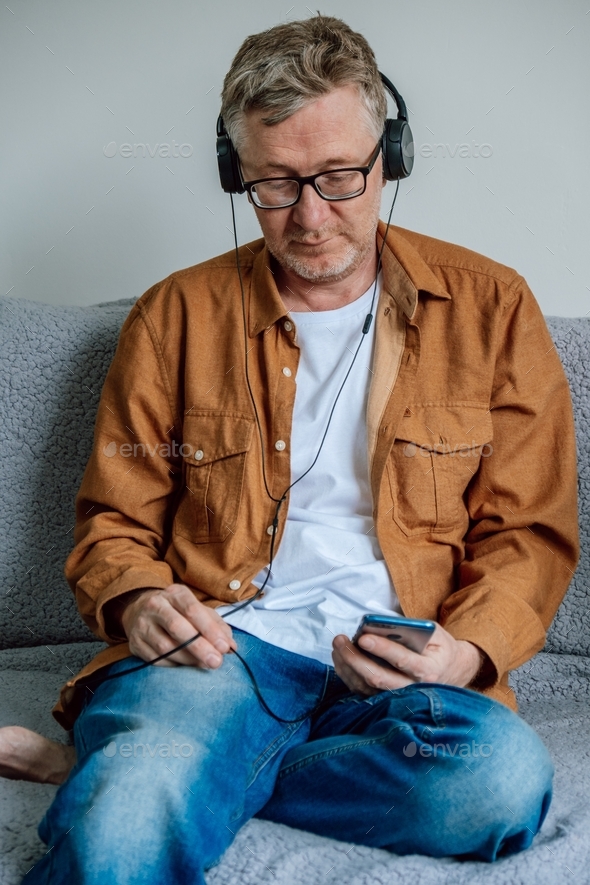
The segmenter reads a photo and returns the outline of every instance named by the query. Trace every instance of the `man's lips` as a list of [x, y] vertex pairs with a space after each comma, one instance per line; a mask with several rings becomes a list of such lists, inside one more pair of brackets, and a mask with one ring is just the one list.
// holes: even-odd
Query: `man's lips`
[[320, 241], [302, 241], [292, 240], [291, 243], [307, 247], [313, 247], [313, 248], [321, 246], [333, 239], [334, 237], [330, 236]]

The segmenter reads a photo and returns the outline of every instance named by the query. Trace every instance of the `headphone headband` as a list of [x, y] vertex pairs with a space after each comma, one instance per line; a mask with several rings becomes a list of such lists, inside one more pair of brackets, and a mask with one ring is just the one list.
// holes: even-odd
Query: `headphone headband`
[[398, 109], [398, 119], [402, 119], [408, 121], [407, 107], [403, 98], [395, 86], [389, 78], [380, 71], [379, 72], [380, 78], [385, 88], [393, 97]]
[[[407, 107], [401, 95], [394, 85], [383, 73], [379, 72], [382, 83], [394, 100], [397, 107], [397, 115], [396, 119], [386, 118], [382, 139], [383, 177], [387, 180], [394, 181], [408, 177], [412, 170], [414, 161], [413, 138], [408, 121]], [[216, 127], [217, 141], [216, 145], [218, 166], [221, 186], [225, 193], [240, 194], [245, 192], [240, 173], [237, 152], [226, 130], [221, 115], [218, 115]]]

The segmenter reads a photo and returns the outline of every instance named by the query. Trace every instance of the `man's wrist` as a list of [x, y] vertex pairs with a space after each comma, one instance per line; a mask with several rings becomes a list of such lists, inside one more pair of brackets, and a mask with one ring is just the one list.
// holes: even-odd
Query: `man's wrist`
[[487, 654], [481, 648], [475, 644], [466, 640], [466, 646], [470, 647], [471, 668], [468, 674], [470, 678], [464, 686], [476, 690], [480, 690], [491, 685], [494, 681], [495, 668]]
[[105, 629], [108, 636], [114, 639], [120, 639], [124, 640], [128, 638], [123, 622], [123, 616], [128, 607], [137, 599], [149, 592], [157, 591], [161, 588], [139, 588], [127, 592], [113, 598], [106, 603], [103, 608], [103, 614], [105, 625]]
[[466, 640], [460, 640], [461, 653], [460, 662], [462, 673], [462, 685], [469, 685], [477, 677], [482, 665], [482, 653], [478, 646]]

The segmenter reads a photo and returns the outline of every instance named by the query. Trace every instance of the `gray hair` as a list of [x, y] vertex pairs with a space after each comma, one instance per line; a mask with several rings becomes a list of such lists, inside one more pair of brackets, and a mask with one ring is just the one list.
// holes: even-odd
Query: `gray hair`
[[387, 101], [374, 54], [366, 39], [339, 19], [319, 14], [308, 19], [279, 25], [259, 34], [249, 36], [240, 47], [225, 78], [223, 85], [221, 113], [226, 130], [238, 152], [243, 140], [244, 115], [252, 109], [267, 112], [261, 119], [263, 123], [270, 126], [286, 119], [307, 104], [341, 86], [354, 85], [358, 88], [366, 114], [367, 127], [378, 140], [383, 130], [387, 112]]

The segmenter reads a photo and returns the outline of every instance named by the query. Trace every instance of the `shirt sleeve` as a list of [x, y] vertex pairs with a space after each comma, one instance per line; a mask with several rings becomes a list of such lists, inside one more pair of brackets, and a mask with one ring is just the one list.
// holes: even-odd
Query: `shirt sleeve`
[[521, 665], [544, 646], [547, 631], [572, 578], [579, 557], [576, 450], [572, 404], [567, 379], [539, 307], [525, 281], [519, 276], [511, 286], [511, 294], [498, 327], [497, 357], [490, 407], [493, 429], [493, 451], [481, 459], [479, 469], [467, 489], [467, 504], [470, 520], [464, 559], [458, 569], [458, 589], [443, 603], [439, 622], [457, 639], [467, 639], [484, 650], [495, 670], [487, 681], [492, 685], [501, 675]]
[[65, 564], [65, 576], [74, 594], [82, 617], [91, 630], [104, 641], [115, 642], [122, 637], [109, 635], [103, 612], [104, 604], [128, 591], [144, 588], [164, 588], [174, 581], [173, 571], [164, 559], [170, 531], [170, 522], [182, 472], [176, 434], [180, 434], [180, 417], [176, 413], [158, 338], [145, 309], [145, 295], [133, 308], [122, 327], [115, 355], [104, 383], [96, 418], [93, 447], [76, 500], [75, 545]]

